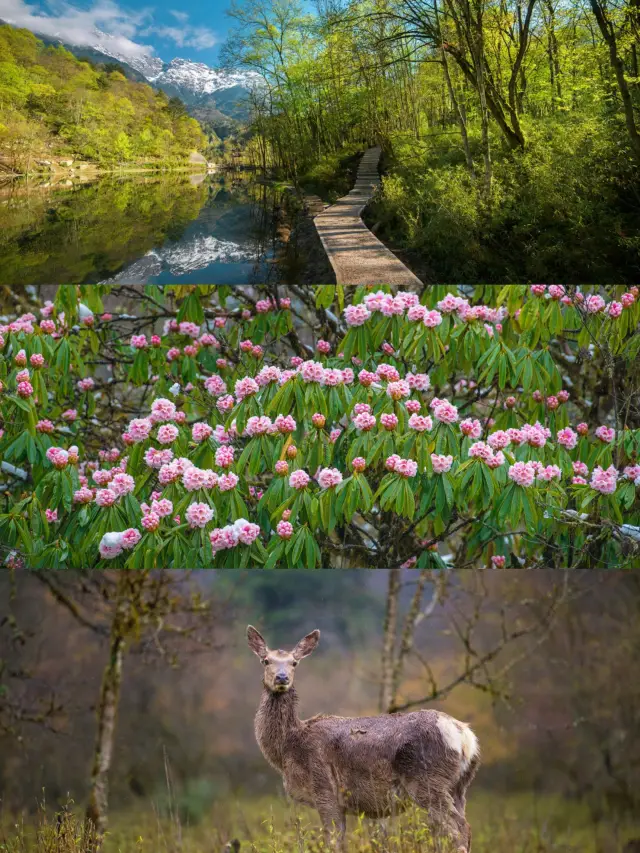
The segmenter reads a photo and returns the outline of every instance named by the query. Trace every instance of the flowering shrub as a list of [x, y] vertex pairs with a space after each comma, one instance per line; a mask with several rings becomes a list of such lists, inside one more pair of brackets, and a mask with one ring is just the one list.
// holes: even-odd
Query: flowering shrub
[[639, 289], [548, 286], [424, 286], [421, 293], [388, 287], [323, 287], [95, 286], [58, 286], [54, 301], [0, 322], [0, 460], [4, 499], [0, 515], [0, 563], [33, 567], [388, 567], [613, 567], [640, 565], [640, 453]]

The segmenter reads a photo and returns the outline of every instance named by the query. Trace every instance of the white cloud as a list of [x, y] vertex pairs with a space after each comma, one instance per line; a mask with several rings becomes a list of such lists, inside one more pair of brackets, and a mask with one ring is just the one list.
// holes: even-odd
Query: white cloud
[[90, 8], [80, 9], [63, 0], [52, 0], [47, 8], [21, 0], [0, 0], [0, 19], [19, 27], [23, 27], [52, 38], [59, 38], [68, 43], [86, 46], [96, 44], [96, 29], [109, 35], [110, 47], [124, 56], [135, 57], [145, 55], [155, 55], [155, 50], [151, 45], [139, 43], [136, 38], [154, 34], [173, 42], [179, 47], [191, 47], [197, 49], [211, 48], [217, 41], [215, 34], [207, 28], [188, 24], [188, 14], [177, 11], [170, 12], [182, 26], [153, 25], [152, 9], [148, 8], [133, 12], [122, 8], [113, 0], [96, 0]]
[[182, 27], [160, 26], [151, 26], [144, 30], [144, 35], [154, 33], [160, 37], [172, 41], [181, 48], [190, 47], [197, 49], [204, 49], [212, 47], [217, 43], [217, 39], [214, 33], [206, 27], [198, 27], [186, 25]]

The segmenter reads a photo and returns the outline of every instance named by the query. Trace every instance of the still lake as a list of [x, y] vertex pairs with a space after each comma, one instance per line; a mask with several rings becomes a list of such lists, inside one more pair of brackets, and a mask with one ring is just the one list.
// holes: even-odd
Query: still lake
[[186, 174], [166, 173], [141, 176], [106, 176], [95, 180], [53, 185], [40, 180], [14, 180], [0, 184], [0, 285], [122, 282], [127, 283], [204, 283], [227, 284], [260, 283], [280, 280], [283, 274], [276, 261], [283, 218], [280, 192], [249, 174]]

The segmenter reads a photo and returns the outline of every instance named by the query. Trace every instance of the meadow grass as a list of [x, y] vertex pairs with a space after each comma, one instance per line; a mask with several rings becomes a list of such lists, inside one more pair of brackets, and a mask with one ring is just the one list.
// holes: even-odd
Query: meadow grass
[[[234, 838], [240, 842], [240, 853], [322, 853], [323, 845], [319, 822], [315, 811], [287, 803], [282, 797], [249, 799], [226, 799], [213, 803], [203, 818], [194, 824], [184, 817], [173, 803], [115, 812], [110, 816], [110, 827], [103, 846], [103, 853], [220, 853], [231, 849]], [[603, 821], [594, 825], [584, 804], [552, 796], [537, 797], [531, 794], [504, 795], [480, 791], [468, 799], [467, 816], [473, 830], [473, 853], [620, 853], [629, 839], [640, 836], [640, 822]], [[80, 811], [71, 804], [66, 810], [53, 815], [42, 808], [37, 819], [9, 820], [6, 814], [0, 824], [0, 853], [90, 853], [94, 848], [92, 836], [83, 825]], [[349, 818], [348, 853], [444, 853], [451, 847], [431, 837], [422, 812], [416, 809], [383, 823], [355, 818]]]

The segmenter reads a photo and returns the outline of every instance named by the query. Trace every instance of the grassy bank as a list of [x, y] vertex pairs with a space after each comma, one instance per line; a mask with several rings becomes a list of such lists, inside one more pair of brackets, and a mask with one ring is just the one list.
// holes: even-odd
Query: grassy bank
[[[193, 794], [189, 799], [162, 797], [155, 805], [113, 814], [103, 853], [218, 853], [232, 840], [239, 839], [241, 853], [276, 853], [318, 851], [322, 847], [319, 823], [314, 811], [288, 805], [283, 799], [227, 800], [212, 804], [203, 811]], [[480, 791], [470, 796], [467, 812], [473, 831], [473, 853], [620, 853], [629, 839], [640, 835], [640, 819], [634, 824], [608, 818], [595, 825], [584, 805], [557, 797], [523, 794], [507, 796]], [[0, 852], [12, 853], [86, 853], [92, 844], [71, 812], [60, 817], [40, 815], [40, 827], [29, 821], [12, 821], [5, 814], [0, 833]], [[424, 822], [424, 813], [414, 810], [386, 824], [386, 839], [381, 834], [381, 824], [350, 818], [348, 850], [355, 853], [429, 853], [447, 848], [434, 842]]]

